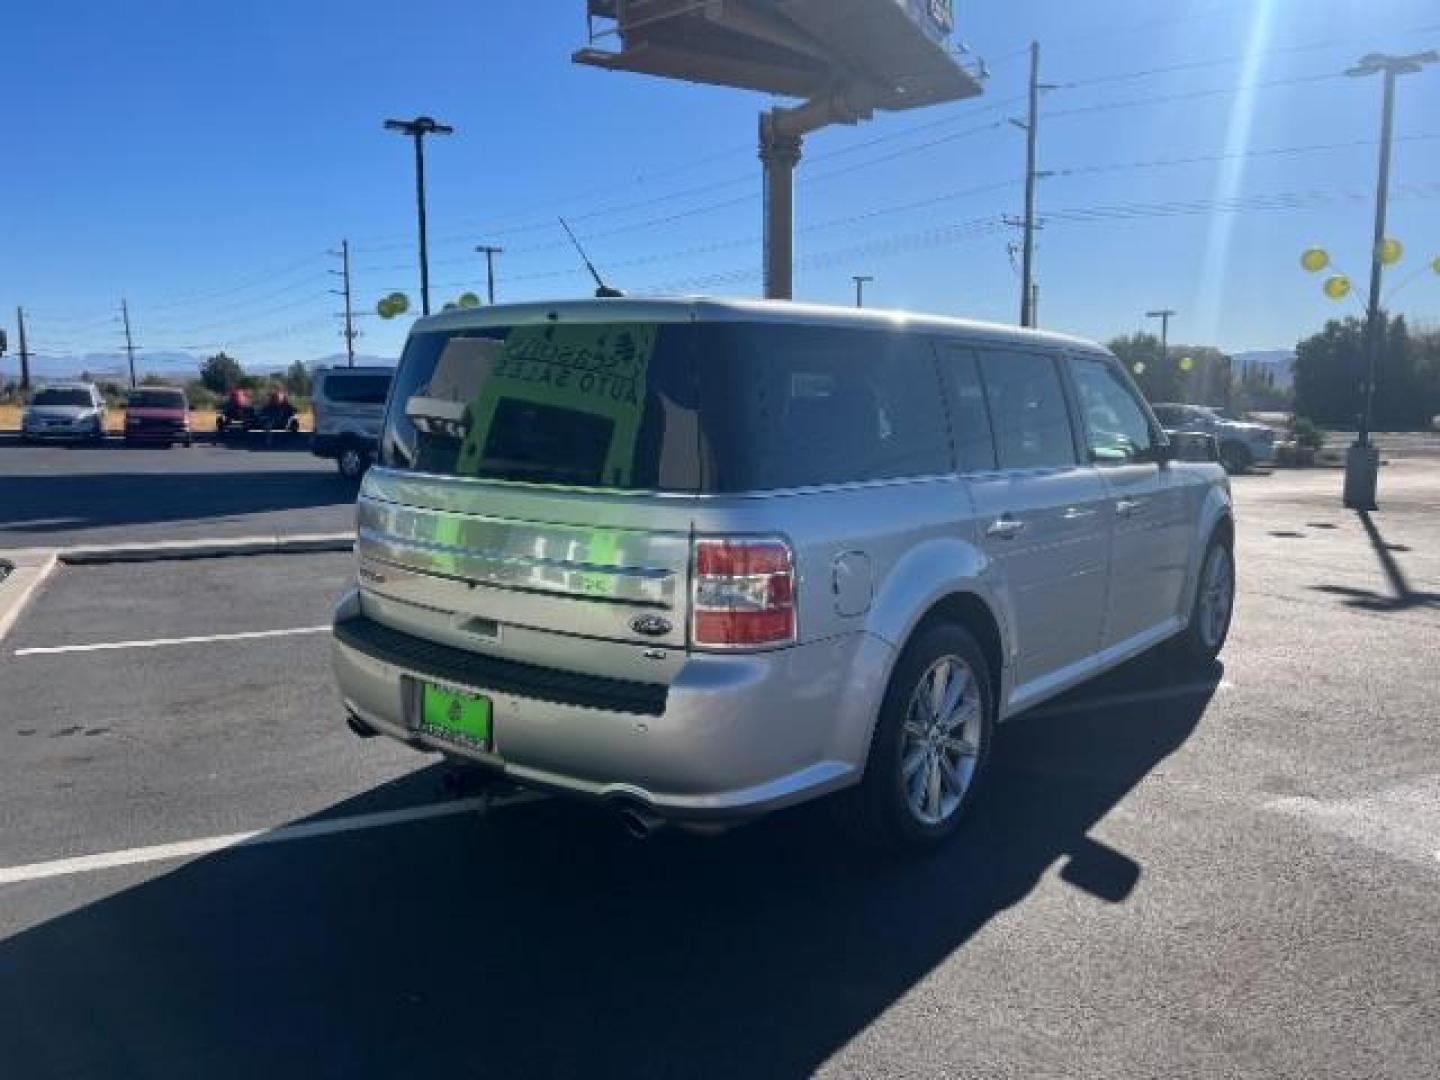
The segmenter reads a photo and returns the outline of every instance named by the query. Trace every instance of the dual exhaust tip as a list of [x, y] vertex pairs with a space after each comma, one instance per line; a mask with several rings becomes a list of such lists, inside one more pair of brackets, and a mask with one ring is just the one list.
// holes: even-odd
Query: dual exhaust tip
[[610, 805], [623, 829], [634, 839], [642, 841], [647, 840], [666, 827], [668, 823], [663, 817], [638, 800], [624, 797], [619, 797], [612, 800]]
[[[632, 838], [641, 841], [647, 840], [667, 827], [668, 821], [640, 800], [624, 796], [611, 798], [609, 805], [621, 826]], [[346, 712], [346, 726], [358, 737], [368, 739], [377, 736], [378, 732], [353, 712]]]

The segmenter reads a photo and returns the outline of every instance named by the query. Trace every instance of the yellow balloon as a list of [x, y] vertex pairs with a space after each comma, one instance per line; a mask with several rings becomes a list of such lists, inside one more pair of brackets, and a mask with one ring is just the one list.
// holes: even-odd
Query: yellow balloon
[[1194, 366], [1194, 362], [1193, 358], [1187, 356], [1181, 358], [1178, 363], [1179, 369], [1183, 372], [1190, 372]]
[[1389, 266], [1399, 262], [1403, 255], [1404, 250], [1401, 242], [1392, 238], [1386, 238], [1380, 242], [1378, 249], [1378, 256], [1382, 265]]
[[1440, 275], [1440, 257], [1436, 257], [1431, 263], [1430, 266], [1431, 270], [1438, 275]]
[[1306, 250], [1302, 255], [1300, 261], [1302, 267], [1306, 272], [1316, 273], [1330, 266], [1330, 259], [1328, 253], [1323, 249], [1316, 247]]
[[1326, 296], [1333, 300], [1343, 300], [1351, 293], [1351, 280], [1345, 275], [1337, 273], [1324, 281], [1323, 290]]

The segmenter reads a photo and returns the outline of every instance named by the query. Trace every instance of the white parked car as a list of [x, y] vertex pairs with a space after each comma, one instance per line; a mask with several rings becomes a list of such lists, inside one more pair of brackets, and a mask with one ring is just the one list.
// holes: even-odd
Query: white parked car
[[1167, 431], [1211, 434], [1215, 438], [1221, 462], [1230, 473], [1242, 472], [1251, 466], [1274, 464], [1276, 431], [1265, 425], [1229, 417], [1216, 408], [1176, 403], [1153, 404], [1153, 412]]
[[99, 442], [104, 437], [106, 408], [103, 396], [94, 383], [50, 383], [36, 390], [22, 420], [22, 439], [29, 440], [49, 439], [75, 441], [86, 440]]

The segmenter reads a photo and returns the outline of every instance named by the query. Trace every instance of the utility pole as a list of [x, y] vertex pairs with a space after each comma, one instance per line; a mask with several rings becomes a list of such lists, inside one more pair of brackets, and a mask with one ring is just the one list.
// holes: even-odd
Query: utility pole
[[1171, 308], [1146, 312], [1146, 317], [1152, 319], [1161, 319], [1161, 362], [1168, 360], [1168, 328], [1170, 320], [1178, 313]]
[[1011, 121], [1025, 130], [1027, 135], [1024, 231], [1022, 262], [1022, 284], [1020, 326], [1034, 327], [1034, 319], [1032, 288], [1034, 269], [1035, 204], [1037, 173], [1036, 165], [1040, 85], [1039, 78], [1040, 46], [1038, 42], [1032, 42], [1030, 49], [1029, 109], [1027, 122]]
[[422, 315], [428, 316], [430, 312], [426, 194], [424, 172], [424, 139], [426, 135], [447, 135], [453, 133], [454, 127], [441, 124], [427, 116], [419, 116], [409, 121], [389, 119], [384, 122], [384, 129], [402, 133], [411, 138], [414, 144], [419, 252], [421, 287]]
[[23, 307], [17, 307], [17, 327], [20, 363], [20, 388], [22, 392], [30, 388], [30, 370], [29, 366], [30, 354], [28, 347]]
[[495, 283], [495, 260], [496, 256], [503, 254], [505, 249], [501, 247], [489, 245], [478, 245], [475, 250], [486, 255], [487, 273], [487, 293], [489, 305], [494, 306], [496, 302]]
[[130, 385], [133, 390], [137, 385], [133, 342], [127, 302], [122, 296], [122, 313], [126, 342], [126, 348], [129, 364]]
[[874, 281], [874, 277], [869, 275], [853, 275], [852, 278], [856, 287], [856, 300], [855, 304], [856, 308], [864, 308], [864, 286]]
[[341, 335], [345, 342], [347, 358], [347, 366], [354, 367], [354, 341], [359, 336], [353, 324], [352, 292], [348, 240], [342, 240], [342, 247], [339, 253], [331, 252], [331, 254], [338, 254], [342, 261], [342, 269], [338, 272], [331, 269], [330, 273], [342, 276], [343, 286], [342, 290], [330, 290], [336, 295], [343, 296], [345, 306], [343, 315], [344, 327]]
[[1031, 282], [1031, 307], [1030, 311], [1032, 327], [1038, 327], [1039, 323], [1039, 301], [1040, 287], [1038, 282]]
[[1440, 53], [1433, 50], [1401, 57], [1371, 52], [1345, 73], [1355, 78], [1383, 74], [1384, 80], [1376, 208], [1366, 331], [1366, 371], [1362, 393], [1362, 404], [1356, 441], [1348, 451], [1343, 500], [1347, 509], [1374, 510], [1378, 473], [1378, 452], [1371, 444], [1371, 430], [1374, 393], [1385, 334], [1381, 307], [1384, 264], [1382, 254], [1385, 238], [1392, 146], [1395, 87], [1397, 76], [1418, 73], [1426, 65], [1440, 61]]

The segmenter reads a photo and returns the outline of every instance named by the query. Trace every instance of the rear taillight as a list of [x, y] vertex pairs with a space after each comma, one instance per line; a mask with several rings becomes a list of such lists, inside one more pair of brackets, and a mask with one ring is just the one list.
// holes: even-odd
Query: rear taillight
[[787, 543], [777, 539], [723, 538], [698, 538], [694, 545], [694, 590], [692, 614], [692, 644], [702, 648], [740, 648], [786, 644], [795, 640], [795, 583], [792, 553]]

